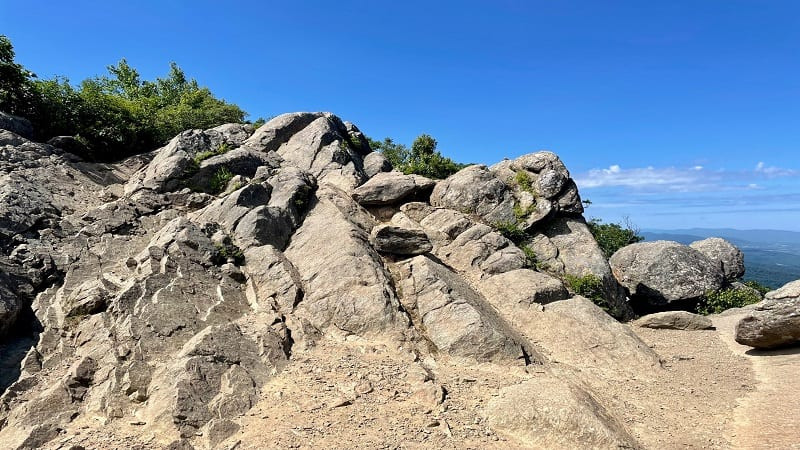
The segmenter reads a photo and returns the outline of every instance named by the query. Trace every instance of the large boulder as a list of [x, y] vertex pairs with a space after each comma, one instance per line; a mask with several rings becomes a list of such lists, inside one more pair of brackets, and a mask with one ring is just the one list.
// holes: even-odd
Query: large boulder
[[722, 287], [724, 279], [722, 271], [718, 264], [710, 260], [700, 252], [690, 247], [671, 241], [652, 241], [632, 244], [622, 248], [613, 254], [609, 261], [615, 277], [629, 292], [633, 299], [655, 306], [699, 298], [708, 291], [717, 290]]
[[742, 251], [728, 241], [720, 238], [713, 237], [693, 242], [689, 246], [705, 255], [709, 259], [719, 265], [726, 281], [731, 282], [745, 275], [744, 255]]
[[371, 236], [372, 243], [379, 252], [401, 255], [417, 255], [432, 251], [432, 246], [427, 236], [423, 230], [416, 228], [409, 228], [386, 224], [376, 226], [372, 231]]
[[391, 286], [391, 279], [383, 264], [381, 257], [370, 244], [368, 231], [375, 225], [368, 213], [362, 209], [343, 191], [331, 186], [326, 186], [319, 189], [307, 216], [292, 238], [285, 255], [297, 269], [305, 296], [296, 309], [296, 314], [306, 320], [317, 329], [335, 328], [345, 333], [363, 336], [373, 336], [380, 333], [402, 332], [407, 326], [408, 320], [400, 311], [399, 303]]
[[612, 315], [622, 320], [633, 318], [633, 312], [626, 299], [625, 293], [615, 278], [607, 260], [583, 219], [570, 217], [558, 217], [538, 227], [526, 245], [536, 257], [537, 264], [544, 270], [561, 277], [585, 278], [592, 277], [598, 281], [601, 287], [603, 297], [608, 305]]
[[446, 267], [425, 256], [417, 256], [400, 264], [401, 276], [399, 284], [402, 295], [401, 300], [405, 308], [421, 320], [428, 337], [438, 350], [455, 356], [470, 357], [482, 361], [515, 362], [523, 364], [542, 360], [533, 347], [513, 330], [491, 307], [482, 296]]
[[736, 342], [756, 348], [767, 349], [800, 343], [800, 279], [789, 283], [777, 290], [766, 293], [764, 301], [758, 303], [752, 311], [737, 323], [735, 336]]
[[484, 165], [472, 165], [437, 183], [431, 195], [430, 201], [431, 205], [452, 209], [467, 214], [476, 214], [490, 224], [499, 223], [509, 223], [515, 221], [514, 208], [514, 197], [509, 187]]
[[427, 200], [424, 196], [428, 196], [436, 183], [428, 178], [418, 175], [407, 175], [400, 172], [383, 172], [374, 176], [368, 181], [353, 191], [353, 198], [360, 204], [366, 206], [379, 206], [390, 205], [411, 200]]
[[518, 269], [487, 277], [479, 283], [479, 290], [488, 298], [495, 298], [515, 304], [529, 306], [533, 304], [544, 304], [559, 300], [563, 300], [569, 297], [568, 291], [560, 280], [547, 274], [528, 269]]

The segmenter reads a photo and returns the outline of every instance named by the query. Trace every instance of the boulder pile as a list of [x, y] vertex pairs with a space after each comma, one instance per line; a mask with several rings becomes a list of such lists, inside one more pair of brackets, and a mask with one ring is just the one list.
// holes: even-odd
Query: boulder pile
[[[735, 252], [714, 242], [690, 248], [667, 243], [641, 244], [620, 251], [609, 265], [586, 225], [577, 188], [561, 160], [551, 152], [536, 152], [490, 166], [472, 165], [442, 181], [396, 172], [382, 155], [374, 153], [358, 127], [329, 113], [295, 113], [278, 116], [257, 129], [239, 123], [182, 132], [159, 150], [112, 164], [87, 163], [57, 146], [29, 141], [24, 122], [0, 116], [0, 290], [0, 342], [2, 366], [17, 368], [0, 378], [0, 441], [6, 449], [58, 446], [88, 430], [125, 424], [156, 448], [225, 448], [240, 430], [240, 418], [252, 411], [272, 381], [288, 367], [302, 366], [315, 346], [388, 348], [406, 358], [407, 379], [419, 381], [414, 398], [436, 407], [449, 393], [437, 380], [436, 365], [457, 361], [515, 375], [475, 403], [490, 429], [523, 446], [634, 448], [640, 447], [619, 416], [621, 406], [604, 396], [601, 387], [660, 371], [660, 357], [630, 330], [590, 300], [575, 294], [563, 280], [590, 276], [600, 281], [603, 306], [619, 320], [634, 317], [625, 292], [666, 303], [691, 298], [734, 278], [741, 268]], [[388, 379], [357, 382], [353, 395], [331, 403], [330, 408], [345, 407]], [[696, 322], [673, 317], [671, 326], [700, 327]], [[320, 405], [295, 406], [310, 411]]]

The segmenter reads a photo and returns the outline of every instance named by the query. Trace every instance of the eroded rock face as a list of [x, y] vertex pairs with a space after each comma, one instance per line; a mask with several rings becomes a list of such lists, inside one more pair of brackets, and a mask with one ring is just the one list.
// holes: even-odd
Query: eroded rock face
[[718, 263], [713, 262], [700, 252], [690, 247], [671, 241], [654, 241], [631, 244], [617, 251], [609, 261], [616, 279], [630, 292], [631, 296], [654, 305], [664, 305], [672, 302], [695, 299], [710, 291], [719, 289], [723, 284], [723, 273]]
[[736, 327], [735, 340], [741, 344], [762, 349], [768, 349], [797, 344], [800, 340], [800, 279], [789, 283], [777, 290], [769, 292], [765, 295], [765, 300], [757, 304], [751, 313], [740, 320]]
[[424, 256], [418, 256], [399, 265], [402, 276], [399, 282], [403, 293], [402, 301], [406, 309], [414, 316], [418, 317], [427, 331], [427, 335], [437, 349], [451, 355], [472, 357], [480, 361], [517, 361], [528, 363], [542, 360], [530, 344], [526, 342], [494, 312], [480, 294], [476, 292], [447, 268]]
[[[256, 130], [240, 123], [183, 132], [155, 152], [114, 164], [87, 163], [55, 146], [35, 143], [8, 130], [0, 133], [0, 339], [16, 339], [20, 326], [28, 333], [14, 357], [1, 355], [0, 367], [16, 367], [0, 397], [0, 442], [10, 448], [40, 448], [60, 436], [78, 436], [77, 431], [119, 422], [133, 424], [164, 448], [215, 448], [227, 445], [274, 378], [292, 364], [306, 364], [303, 355], [317, 344], [383, 347], [409, 355], [409, 373], [416, 371], [420, 383], [412, 399], [428, 408], [439, 408], [449, 393], [434, 375], [437, 361], [455, 360], [529, 373], [543, 371], [554, 389], [533, 392], [527, 386], [508, 389], [487, 409], [491, 427], [524, 443], [559, 443], [565, 431], [596, 445], [630, 442], [610, 412], [593, 399], [591, 383], [578, 386], [566, 372], [552, 373], [549, 357], [586, 373], [616, 381], [636, 370], [649, 370], [658, 358], [625, 327], [588, 300], [570, 296], [561, 278], [566, 274], [593, 274], [602, 279], [609, 298], [616, 299], [619, 289], [580, 215], [580, 198], [567, 170], [555, 154], [540, 151], [492, 167], [472, 166], [440, 182], [393, 172], [383, 156], [372, 152], [359, 128], [328, 113], [295, 113], [278, 116]], [[543, 420], [517, 408], [524, 399], [540, 406], [553, 401], [575, 417]], [[499, 232], [498, 223], [513, 223], [528, 234], [524, 242]], [[373, 388], [362, 381], [357, 392], [368, 394]], [[531, 432], [536, 423], [549, 428]], [[351, 398], [337, 404], [347, 408]]]
[[[501, 432], [513, 436], [526, 445], [535, 448], [640, 448], [635, 440], [616, 417], [608, 411], [590, 394], [579, 386], [548, 375], [543, 375], [534, 379], [501, 390], [499, 396], [491, 400], [488, 406], [486, 416], [491, 426]], [[542, 430], [553, 430], [542, 434]]]
[[712, 261], [717, 262], [720, 266], [726, 281], [731, 282], [745, 275], [744, 255], [737, 247], [723, 239], [714, 237], [693, 242], [689, 246], [700, 252]]

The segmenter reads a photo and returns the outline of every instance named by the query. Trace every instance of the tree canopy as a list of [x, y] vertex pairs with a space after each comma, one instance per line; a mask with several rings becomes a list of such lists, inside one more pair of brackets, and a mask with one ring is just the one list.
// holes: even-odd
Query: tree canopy
[[140, 74], [123, 59], [116, 64], [107, 67], [108, 75], [83, 80], [76, 86], [63, 77], [41, 80], [22, 66], [14, 62], [13, 46], [6, 36], [0, 36], [0, 110], [26, 117], [33, 123], [36, 139], [43, 140], [60, 135], [75, 135], [87, 148], [82, 156], [94, 160], [109, 161], [152, 150], [183, 130], [195, 128], [208, 128], [226, 123], [243, 121], [246, 113], [236, 105], [215, 97], [210, 90], [189, 77], [173, 62], [167, 75], [152, 81], [142, 80]]

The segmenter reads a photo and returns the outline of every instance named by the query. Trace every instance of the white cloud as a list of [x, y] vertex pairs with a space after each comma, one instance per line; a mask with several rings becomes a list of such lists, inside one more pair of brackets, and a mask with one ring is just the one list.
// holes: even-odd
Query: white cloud
[[759, 161], [755, 167], [755, 172], [761, 174], [771, 178], [777, 177], [781, 177], [792, 176], [800, 175], [800, 171], [792, 169], [783, 168], [772, 166], [766, 166], [763, 161]]
[[581, 176], [576, 177], [576, 182], [580, 188], [592, 188], [612, 186], [624, 186], [638, 188], [657, 186], [672, 190], [684, 190], [694, 187], [698, 187], [705, 184], [704, 176], [700, 175], [701, 169], [679, 169], [672, 167], [657, 169], [653, 167], [625, 169], [618, 165], [613, 165], [606, 169], [593, 169]]
[[758, 162], [752, 170], [728, 171], [723, 169], [712, 170], [700, 165], [696, 165], [682, 168], [678, 167], [669, 167], [657, 168], [650, 166], [642, 168], [623, 168], [618, 164], [612, 165], [605, 169], [592, 169], [575, 177], [577, 183], [580, 189], [587, 189], [607, 187], [625, 187], [643, 191], [672, 192], [690, 192], [753, 189], [759, 189], [764, 188], [755, 181], [783, 177], [793, 177], [800, 176], [800, 171], [791, 169], [768, 166], [763, 162]]

